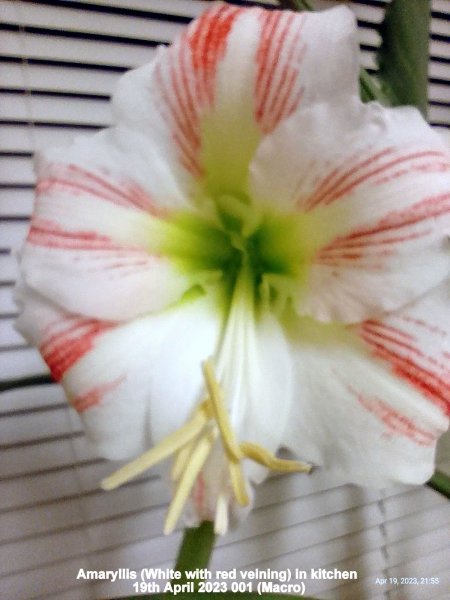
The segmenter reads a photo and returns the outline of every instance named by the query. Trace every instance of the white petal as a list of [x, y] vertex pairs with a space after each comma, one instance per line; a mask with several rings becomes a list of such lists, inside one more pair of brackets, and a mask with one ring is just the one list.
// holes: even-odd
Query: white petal
[[205, 383], [203, 378], [202, 363], [214, 354], [219, 343], [223, 322], [223, 317], [212, 298], [201, 298], [173, 310], [172, 322], [164, 325], [167, 331], [158, 343], [157, 352], [152, 361], [152, 369], [155, 374], [151, 384], [151, 405], [150, 412], [152, 437], [156, 441], [183, 425], [190, 416], [192, 411], [205, 396]]
[[[37, 199], [29, 235], [21, 257], [21, 267], [26, 283], [59, 304], [67, 311], [79, 313], [92, 318], [122, 320], [163, 308], [178, 299], [190, 285], [170, 264], [167, 259], [155, 253], [155, 240], [159, 224], [164, 222], [167, 198], [171, 198], [173, 207], [181, 202], [181, 195], [167, 173], [163, 173], [161, 160], [152, 162], [152, 154], [145, 153], [146, 147], [134, 146], [138, 136], [134, 134], [126, 135], [110, 130], [88, 139], [79, 139], [63, 155], [60, 149], [41, 155], [38, 165]], [[156, 204], [148, 189], [144, 189], [139, 183], [147, 177], [151, 188], [156, 178], [162, 204]], [[144, 160], [151, 160], [146, 168]]]
[[147, 450], [168, 433], [172, 432], [183, 424], [198, 401], [202, 385], [201, 362], [214, 352], [220, 334], [221, 318], [208, 299], [201, 298], [154, 316], [146, 317], [121, 326], [81, 318], [61, 313], [58, 309], [30, 292], [21, 293], [25, 308], [18, 322], [19, 329], [27, 338], [39, 347], [55, 378], [61, 382], [74, 408], [80, 412], [89, 438], [98, 454], [111, 459], [126, 458]]
[[150, 137], [156, 136], [164, 148], [176, 146], [179, 163], [196, 179], [206, 178], [210, 192], [242, 191], [246, 181], [248, 165], [260, 137], [272, 130], [298, 108], [329, 94], [356, 93], [358, 74], [356, 29], [352, 12], [342, 8], [317, 14], [301, 14], [284, 11], [267, 11], [255, 8], [247, 9], [218, 4], [190, 25], [181, 37], [168, 49], [160, 49], [153, 64], [127, 74], [121, 81], [114, 103], [118, 121], [143, 132]]
[[[228, 318], [224, 337], [217, 358], [217, 370], [218, 380], [223, 389], [225, 401], [229, 409], [231, 423], [239, 441], [255, 442], [274, 454], [280, 447], [292, 397], [292, 380], [290, 350], [278, 321], [269, 312], [256, 318], [244, 300], [242, 306], [234, 304]], [[247, 463], [246, 468], [252, 480], [257, 482], [264, 478], [267, 473], [266, 469], [261, 469], [253, 464]]]
[[301, 459], [313, 462], [340, 480], [371, 486], [382, 487], [393, 482], [417, 484], [425, 482], [433, 474], [436, 439], [448, 428], [448, 419], [438, 407], [368, 354], [355, 335], [340, 326], [320, 325], [307, 319], [297, 321], [297, 330], [293, 344], [297, 397], [294, 401], [286, 433], [287, 444]]
[[53, 197], [59, 193], [72, 198], [85, 198], [107, 202], [109, 207], [119, 206], [151, 214], [164, 214], [168, 210], [184, 208], [186, 204], [184, 191], [175, 177], [170, 161], [158, 139], [145, 136], [139, 131], [124, 127], [119, 122], [117, 127], [106, 129], [90, 137], [77, 137], [70, 146], [50, 149], [38, 154], [36, 165], [38, 193], [51, 193]]
[[[237, 442], [254, 442], [274, 454], [281, 447], [292, 398], [292, 375], [289, 348], [280, 325], [269, 313], [256, 319], [247, 306], [234, 305], [228, 318], [224, 335], [216, 355], [216, 375], [223, 393], [224, 401], [229, 413], [231, 426]], [[228, 528], [228, 516], [232, 527], [245, 518], [253, 504], [253, 493], [251, 485], [247, 490], [250, 500], [246, 507], [239, 506], [230, 488], [229, 479], [229, 468], [221, 441], [215, 447], [194, 487], [187, 513], [188, 523], [192, 526], [204, 520], [215, 520], [218, 501], [226, 504], [224, 531]], [[252, 484], [258, 484], [268, 476], [268, 469], [245, 458], [242, 464], [245, 476]]]
[[439, 286], [399, 311], [366, 321], [355, 327], [354, 330], [366, 344], [373, 356], [387, 363], [393, 373], [404, 380], [438, 407], [445, 414], [450, 415], [450, 323], [449, 318], [450, 296], [450, 281], [446, 281], [443, 285]]
[[316, 216], [317, 231], [311, 231], [311, 236], [327, 240], [312, 261], [308, 284], [298, 299], [298, 310], [322, 321], [337, 320], [348, 322], [357, 322], [377, 312], [396, 309], [442, 281], [450, 272], [450, 257], [447, 234], [450, 223], [450, 154], [438, 135], [428, 127], [416, 110], [409, 108], [385, 109], [375, 104], [363, 105], [356, 99], [319, 104], [306, 111], [300, 112], [283, 124], [262, 144], [252, 165], [252, 195], [261, 202], [279, 205], [282, 210], [292, 210]]
[[280, 446], [280, 437], [285, 425], [292, 394], [292, 378], [290, 352], [281, 328], [275, 318], [267, 314], [254, 323], [249, 319], [244, 330], [239, 331], [228, 348], [223, 350], [224, 360], [221, 364], [223, 371], [223, 386], [230, 403], [231, 418], [242, 441], [256, 442], [274, 453]]

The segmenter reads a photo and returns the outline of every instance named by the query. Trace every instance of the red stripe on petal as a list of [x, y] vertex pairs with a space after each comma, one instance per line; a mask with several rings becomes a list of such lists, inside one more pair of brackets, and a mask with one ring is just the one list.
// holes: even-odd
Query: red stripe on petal
[[400, 169], [378, 179], [375, 179], [372, 184], [374, 187], [386, 184], [402, 177], [409, 176], [412, 174], [423, 173], [441, 173], [450, 171], [450, 162], [444, 162], [437, 160], [435, 161], [425, 162], [421, 164], [416, 164], [409, 168]]
[[384, 424], [387, 429], [386, 436], [396, 435], [408, 438], [419, 446], [432, 446], [441, 432], [429, 431], [417, 426], [414, 421], [396, 410], [386, 402], [376, 397], [372, 398], [354, 392], [357, 397], [359, 404], [375, 416], [378, 420]]
[[196, 178], [202, 177], [203, 171], [201, 160], [201, 118], [214, 106], [218, 65], [225, 55], [229, 35], [237, 18], [243, 9], [223, 5], [204, 12], [166, 52], [156, 66], [155, 75], [160, 100], [158, 107], [164, 120], [168, 122], [181, 164]]
[[432, 325], [424, 320], [405, 315], [398, 317], [406, 323], [411, 323], [421, 328], [423, 328], [430, 332], [438, 335], [441, 337], [447, 338], [449, 334], [447, 330], [441, 328], [435, 325]]
[[90, 231], [82, 231], [72, 232], [64, 230], [56, 223], [52, 221], [40, 219], [33, 219], [27, 239], [27, 242], [35, 246], [40, 246], [48, 248], [55, 248], [73, 250], [120, 250], [124, 247], [116, 243], [106, 236]]
[[[398, 157], [382, 164], [348, 182], [342, 187], [333, 190], [329, 196], [321, 200], [321, 204], [329, 204], [337, 200], [354, 192], [357, 187], [378, 175], [383, 175], [383, 180], [373, 181], [372, 185], [379, 185], [381, 181], [390, 181], [415, 172], [423, 172], [424, 168], [423, 163], [415, 163], [419, 159], [427, 159], [431, 157], [446, 158], [444, 152], [432, 151], [417, 152]], [[402, 163], [410, 163], [409, 168], [394, 172], [391, 172], [392, 168]], [[441, 163], [438, 162], [437, 172], [441, 172]], [[426, 163], [429, 170], [429, 163]]]
[[335, 374], [342, 382], [349, 393], [356, 399], [360, 406], [366, 410], [385, 426], [386, 430], [384, 434], [387, 438], [394, 435], [404, 437], [420, 446], [430, 446], [434, 444], [443, 431], [433, 430], [427, 430], [416, 424], [412, 418], [408, 417], [392, 406], [386, 401], [376, 396], [369, 396], [356, 390], [353, 386], [343, 381], [338, 373]]
[[58, 224], [48, 220], [34, 218], [26, 241], [32, 245], [53, 250], [62, 250], [86, 253], [98, 253], [97, 257], [92, 257], [94, 261], [98, 256], [102, 258], [101, 269], [129, 268], [136, 272], [140, 266], [144, 271], [156, 261], [160, 260], [159, 255], [150, 255], [142, 248], [135, 246], [125, 246], [116, 242], [108, 237], [91, 231], [67, 231], [61, 228]]
[[401, 337], [401, 332], [392, 327], [388, 331], [382, 324], [375, 321], [365, 321], [360, 327], [360, 332], [362, 336], [365, 336], [370, 339], [378, 339], [382, 343], [390, 343], [407, 351], [420, 356], [424, 356], [418, 348], [413, 345], [414, 339], [411, 335], [406, 342], [406, 339]]
[[197, 478], [193, 489], [192, 496], [197, 511], [197, 515], [204, 520], [209, 517], [206, 505], [206, 489], [205, 480], [201, 471]]
[[[396, 156], [394, 148], [387, 148], [356, 162], [351, 168], [340, 167], [335, 169], [322, 180], [312, 195], [306, 199], [302, 199], [301, 203], [305, 210], [310, 210], [319, 205], [327, 205], [352, 193], [363, 184], [371, 180], [371, 185], [375, 186], [413, 173], [430, 172], [442, 172], [445, 164], [445, 169], [450, 168], [448, 157], [444, 152], [433, 150], [426, 150], [413, 152]], [[399, 164], [408, 166], [400, 171], [396, 168]], [[382, 162], [382, 159], [391, 156], [390, 160]]]
[[415, 337], [407, 335], [399, 329], [392, 327], [387, 328], [384, 324], [373, 321], [369, 321], [362, 324], [358, 329], [359, 335], [369, 347], [373, 355], [389, 364], [393, 373], [409, 383], [446, 414], [450, 414], [450, 390], [449, 365], [445, 360], [441, 361], [434, 356], [427, 355], [416, 343]]
[[[383, 218], [375, 225], [369, 228], [362, 228], [349, 235], [347, 239], [357, 239], [371, 235], [399, 230], [428, 220], [437, 218], [450, 213], [450, 193], [446, 193], [434, 196], [422, 200], [414, 204], [408, 208], [400, 211], [393, 211]], [[409, 233], [403, 237], [398, 239], [402, 241], [410, 238]]]
[[261, 13], [262, 27], [261, 37], [256, 57], [258, 67], [255, 85], [255, 113], [256, 119], [264, 133], [270, 133], [281, 121], [289, 116], [297, 109], [301, 99], [302, 91], [299, 85], [299, 76], [301, 64], [306, 48], [301, 36], [304, 19], [292, 13], [287, 13], [280, 11], [274, 11], [273, 13]]
[[90, 196], [113, 203], [118, 206], [137, 209], [157, 216], [163, 213], [146, 191], [133, 182], [117, 180], [119, 176], [103, 168], [100, 172], [91, 171], [73, 164], [61, 164], [55, 163], [48, 166], [46, 177], [39, 179], [36, 185], [37, 194], [60, 194], [65, 192], [75, 196]]
[[[159, 90], [160, 98], [158, 109], [163, 119], [167, 121], [172, 132], [172, 137], [177, 148], [180, 161], [187, 170], [196, 177], [200, 177], [201, 171], [198, 155], [200, 149], [199, 126], [199, 104], [195, 108], [193, 114], [188, 117], [176, 101], [180, 98], [180, 93], [177, 88], [173, 90], [174, 81], [179, 77], [184, 78], [179, 74], [192, 68], [192, 64], [184, 64], [192, 58], [180, 50], [180, 54], [183, 58], [183, 64], [176, 70], [172, 60], [168, 65], [161, 62], [157, 64], [155, 71], [155, 80]], [[173, 46], [172, 53], [176, 52], [178, 46]], [[169, 71], [169, 81], [164, 75]], [[182, 87], [182, 82], [176, 85]]]
[[403, 330], [383, 322], [372, 319], [368, 319], [360, 326], [366, 329], [371, 329], [383, 334], [387, 335], [398, 343], [401, 344], [413, 341], [416, 339], [413, 335]]
[[116, 389], [125, 380], [125, 376], [121, 376], [113, 381], [93, 387], [86, 393], [73, 397], [70, 401], [71, 405], [80, 413], [102, 404], [108, 394]]
[[423, 231], [415, 233], [411, 233], [406, 239], [405, 236], [393, 236], [381, 238], [370, 238], [369, 234], [365, 237], [361, 237], [361, 239], [354, 239], [350, 237], [346, 237], [338, 238], [324, 248], [319, 251], [319, 257], [324, 259], [329, 258], [346, 258], [348, 254], [352, 258], [360, 258], [364, 256], [363, 250], [367, 248], [371, 248], [372, 256], [375, 252], [377, 256], [389, 256], [394, 252], [384, 247], [393, 245], [406, 241], [410, 241], [421, 238], [430, 233], [429, 229]]
[[215, 99], [215, 83], [218, 65], [225, 55], [227, 41], [237, 17], [242, 13], [243, 9], [223, 5], [204, 13], [195, 23], [193, 27], [188, 29], [186, 39], [192, 54], [194, 74], [202, 81], [202, 88], [206, 93], [207, 102], [212, 105]]
[[116, 251], [125, 255], [129, 255], [131, 253], [138, 254], [142, 257], [149, 257], [142, 249], [135, 247], [125, 247], [112, 240], [108, 237], [91, 231], [68, 231], [61, 228], [57, 223], [47, 220], [35, 218], [32, 222], [27, 238], [27, 242], [35, 246], [39, 246], [54, 249], [89, 251]]
[[[364, 259], [370, 260], [376, 257], [389, 257], [398, 251], [398, 247], [405, 243], [428, 236], [433, 232], [430, 222], [441, 217], [450, 215], [450, 194], [447, 193], [428, 198], [414, 204], [405, 210], [391, 212], [372, 226], [359, 228], [347, 235], [338, 237], [325, 247], [319, 250], [316, 256], [316, 261], [321, 264], [332, 264], [336, 266], [342, 266], [347, 261], [354, 261]], [[419, 229], [413, 229], [419, 225], [423, 226]]]
[[358, 160], [358, 156], [353, 156], [346, 160], [347, 165], [357, 161], [350, 168], [346, 167], [336, 167], [323, 178], [318, 184], [314, 192], [306, 200], [301, 198], [302, 207], [306, 210], [310, 210], [325, 201], [338, 187], [343, 185], [347, 181], [354, 175], [361, 173], [366, 166], [371, 166], [381, 159], [393, 153], [394, 148], [386, 148], [377, 153], [369, 155], [368, 157]]
[[39, 349], [51, 372], [52, 377], [57, 381], [60, 381], [68, 370], [87, 353], [93, 349], [97, 338], [114, 327], [114, 323], [103, 322], [75, 317], [71, 317], [56, 322], [48, 326], [43, 333], [43, 341]]
[[49, 260], [59, 260], [61, 265], [69, 271], [83, 268], [87, 272], [100, 271], [104, 273], [108, 272], [108, 277], [117, 276], [124, 277], [146, 272], [157, 262], [162, 260], [159, 255], [149, 255], [143, 248], [132, 246], [124, 246], [117, 243], [105, 236], [89, 231], [68, 232], [62, 229], [53, 222], [34, 218], [27, 239], [27, 243], [37, 248], [41, 248], [50, 251], [55, 251], [55, 256]]
[[[267, 85], [267, 80], [269, 76], [269, 70], [263, 67], [270, 62], [270, 56], [273, 40], [278, 24], [280, 16], [275, 11], [268, 13], [264, 13], [261, 15], [262, 25], [261, 37], [256, 57], [257, 64], [259, 65], [255, 86], [256, 96], [264, 98], [264, 90]], [[259, 106], [259, 111], [257, 108], [257, 115], [260, 115], [261, 108]]]

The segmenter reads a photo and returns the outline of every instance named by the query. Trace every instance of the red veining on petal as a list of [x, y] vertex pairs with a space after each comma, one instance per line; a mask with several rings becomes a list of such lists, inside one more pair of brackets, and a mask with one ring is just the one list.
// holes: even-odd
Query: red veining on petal
[[39, 349], [51, 372], [52, 377], [57, 381], [60, 381], [71, 367], [87, 353], [93, 349], [97, 338], [114, 327], [113, 323], [105, 322], [77, 317], [69, 317], [51, 324], [43, 331], [43, 341]]
[[207, 518], [205, 501], [206, 497], [205, 489], [206, 489], [204, 476], [202, 472], [200, 472], [195, 482], [192, 494], [193, 499], [197, 512], [198, 516], [204, 520]]
[[359, 335], [368, 345], [374, 356], [388, 363], [395, 374], [415, 388], [446, 414], [450, 414], [450, 366], [447, 361], [424, 353], [416, 339], [411, 335], [407, 338], [405, 332], [392, 326], [388, 327], [379, 321], [371, 320], [361, 324], [358, 329]]
[[353, 156], [348, 159], [343, 167], [337, 167], [325, 175], [323, 179], [319, 181], [315, 190], [307, 199], [301, 199], [303, 210], [310, 210], [332, 195], [339, 186], [343, 184], [354, 175], [359, 175], [367, 167], [375, 164], [384, 157], [393, 154], [394, 148], [388, 147], [374, 154], [372, 154], [362, 159], [357, 156]]
[[190, 85], [186, 78], [186, 72], [193, 67], [189, 64], [190, 58], [185, 44], [174, 45], [172, 52], [177, 54], [178, 61], [172, 61], [168, 66], [169, 74], [166, 82], [164, 78], [164, 69], [162, 63], [158, 63], [155, 73], [156, 80], [161, 94], [163, 103], [160, 108], [165, 114], [171, 126], [174, 140], [180, 154], [180, 159], [184, 167], [196, 176], [200, 176], [201, 168], [198, 162], [198, 154], [200, 147], [199, 120], [199, 105], [195, 104], [190, 92]]
[[441, 337], [448, 337], [449, 334], [448, 331], [438, 326], [430, 324], [422, 319], [415, 318], [407, 315], [401, 315], [399, 318], [406, 323], [411, 323], [415, 325], [425, 329], [431, 333], [437, 334]]
[[372, 335], [386, 342], [390, 342], [406, 350], [415, 354], [422, 355], [422, 354], [413, 344], [415, 338], [411, 335], [391, 326], [387, 326], [383, 323], [372, 319], [373, 320], [368, 320], [362, 323], [360, 327], [360, 332], [363, 334]]
[[194, 24], [192, 28], [188, 28], [186, 39], [191, 51], [194, 74], [199, 78], [208, 103], [212, 105], [215, 99], [215, 81], [218, 65], [224, 56], [229, 35], [236, 20], [243, 10], [235, 7], [222, 5], [210, 11], [206, 11]]
[[121, 376], [110, 382], [93, 387], [88, 391], [75, 397], [71, 398], [70, 402], [77, 412], [82, 413], [87, 410], [100, 405], [104, 400], [106, 395], [115, 390], [125, 380], [125, 376]]
[[60, 195], [65, 193], [75, 197], [80, 196], [91, 196], [98, 199], [107, 201], [118, 206], [135, 209], [157, 215], [161, 215], [165, 212], [156, 205], [147, 192], [134, 182], [118, 179], [119, 175], [104, 168], [94, 171], [72, 164], [54, 163], [47, 166], [45, 177], [40, 178], [36, 185], [36, 194], [53, 194]]
[[243, 9], [222, 5], [204, 12], [167, 51], [164, 58], [156, 64], [155, 75], [160, 101], [157, 107], [164, 119], [168, 121], [181, 163], [194, 177], [199, 178], [203, 175], [201, 160], [201, 119], [214, 105], [218, 66], [225, 53], [229, 36], [236, 19]]
[[381, 399], [374, 397], [368, 397], [353, 390], [353, 394], [357, 397], [359, 404], [367, 410], [386, 426], [389, 435], [396, 435], [405, 437], [420, 446], [430, 446], [434, 444], [440, 432], [428, 431], [417, 426], [414, 421], [396, 410], [386, 402]]
[[450, 171], [450, 162], [442, 162], [436, 159], [435, 161], [421, 164], [416, 164], [409, 168], [400, 169], [389, 174], [376, 179], [373, 182], [373, 186], [376, 187], [388, 183], [405, 176], [409, 176], [415, 173], [441, 173]]
[[[390, 256], [395, 252], [405, 243], [428, 236], [433, 230], [429, 225], [433, 220], [450, 214], [450, 192], [427, 198], [416, 203], [406, 209], [398, 211], [392, 211], [372, 226], [359, 228], [347, 235], [338, 237], [318, 252], [316, 256], [316, 261], [322, 264], [332, 264], [336, 267], [341, 262], [370, 258], [374, 256]], [[415, 229], [416, 225], [421, 225], [421, 229]], [[354, 250], [360, 248], [359, 252]]]
[[291, 115], [298, 107], [303, 92], [299, 84], [299, 74], [306, 47], [302, 40], [302, 30], [305, 17], [281, 11], [261, 13], [262, 27], [261, 37], [256, 57], [257, 71], [255, 86], [255, 111], [256, 119], [264, 133], [269, 133], [284, 119]]
[[[369, 181], [374, 187], [384, 181], [388, 181], [417, 172], [442, 172], [444, 163], [446, 169], [450, 168], [448, 157], [444, 152], [432, 149], [412, 152], [405, 154], [398, 154], [396, 148], [390, 147], [360, 159], [353, 165], [336, 168], [325, 176], [316, 189], [308, 198], [299, 201], [305, 210], [310, 210], [319, 205], [328, 205], [337, 200], [349, 195], [354, 192], [356, 188]], [[402, 171], [395, 168], [399, 165], [408, 165]]]
[[70, 250], [123, 250], [123, 246], [116, 243], [106, 236], [90, 231], [77, 231], [73, 232], [64, 230], [56, 222], [37, 218], [33, 218], [27, 240], [31, 244], [38, 246]]
[[180, 71], [178, 79], [176, 70], [172, 67], [172, 81], [177, 90], [177, 101], [183, 110], [188, 139], [190, 139], [194, 147], [198, 149], [200, 146], [200, 135], [198, 119], [198, 107], [202, 105], [201, 101], [195, 97], [195, 89], [192, 89], [192, 83], [188, 75], [190, 67], [190, 56], [188, 44], [180, 44], [179, 49], [179, 59]]
[[134, 276], [139, 273], [148, 272], [158, 262], [162, 260], [159, 255], [150, 255], [142, 248], [134, 246], [124, 246], [119, 244], [107, 237], [90, 231], [67, 231], [63, 229], [56, 223], [34, 217], [28, 234], [27, 242], [37, 248], [41, 248], [45, 251], [54, 252], [58, 260], [67, 267], [68, 272], [72, 269], [83, 269], [84, 273], [95, 272], [108, 273], [108, 278]]

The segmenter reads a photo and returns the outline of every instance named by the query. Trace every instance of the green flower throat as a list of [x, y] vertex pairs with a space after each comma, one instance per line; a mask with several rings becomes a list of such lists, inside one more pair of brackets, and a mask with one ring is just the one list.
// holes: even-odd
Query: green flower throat
[[183, 274], [188, 275], [196, 285], [206, 288], [212, 284], [219, 285], [227, 300], [231, 299], [238, 279], [247, 278], [246, 288], [256, 306], [269, 308], [277, 312], [282, 311], [287, 302], [300, 293], [307, 279], [308, 268], [319, 241], [317, 220], [307, 214], [274, 212], [260, 205], [256, 206], [247, 196], [223, 194], [203, 204], [201, 211], [178, 213], [170, 219], [170, 228], [163, 244], [162, 254], [170, 258]]

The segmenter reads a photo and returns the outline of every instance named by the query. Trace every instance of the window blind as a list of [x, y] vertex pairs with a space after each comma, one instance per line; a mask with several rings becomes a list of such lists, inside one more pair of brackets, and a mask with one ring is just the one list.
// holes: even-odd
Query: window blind
[[[21, 1], [0, 0], [0, 229], [0, 380], [7, 381], [25, 377], [37, 378], [35, 384], [0, 394], [0, 433], [1, 455], [0, 478], [0, 598], [88, 600], [134, 594], [130, 581], [83, 581], [76, 578], [80, 568], [95, 570], [172, 566], [181, 532], [164, 538], [161, 527], [168, 499], [167, 489], [157, 477], [148, 474], [110, 494], [100, 491], [97, 483], [117, 466], [97, 458], [88, 448], [78, 417], [67, 405], [60, 387], [48, 381], [48, 370], [37, 352], [28, 346], [13, 327], [17, 311], [11, 295], [17, 272], [15, 255], [25, 236], [33, 200], [32, 154], [41, 147], [69, 143], [75, 135], [90, 133], [111, 123], [109, 98], [119, 75], [128, 69], [150, 61], [157, 45], [170, 42], [208, 4], [200, 0], [73, 0]], [[311, 476], [274, 476], [257, 489], [256, 508], [241, 528], [219, 540], [213, 559], [212, 569], [249, 569], [320, 568], [357, 569], [359, 580], [351, 582], [331, 580], [307, 581], [307, 594], [330, 599], [447, 599], [450, 589], [448, 535], [450, 531], [450, 513], [447, 503], [432, 489], [398, 487], [379, 492], [333, 483], [318, 471]], [[433, 0], [429, 88], [431, 124], [450, 128], [450, 1]], [[375, 27], [381, 21], [385, 2], [379, 0], [348, 2], [358, 19], [363, 66], [375, 72], [375, 51], [380, 41]], [[413, 586], [376, 585], [376, 578], [439, 577], [440, 585]], [[316, 1], [317, 8], [330, 7], [331, 1]], [[443, 454], [442, 464], [449, 469], [448, 454]]]

